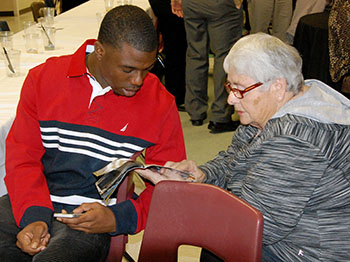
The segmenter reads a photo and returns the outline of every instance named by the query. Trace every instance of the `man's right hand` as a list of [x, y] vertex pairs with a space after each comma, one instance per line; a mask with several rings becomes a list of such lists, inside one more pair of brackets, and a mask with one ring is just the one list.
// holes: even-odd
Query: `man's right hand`
[[20, 231], [17, 235], [17, 244], [16, 242], [17, 247], [21, 249], [24, 252], [29, 254], [30, 255], [34, 255], [45, 249], [48, 243], [50, 238], [50, 234], [48, 232], [48, 226], [45, 222], [41, 221], [37, 221], [28, 225]]

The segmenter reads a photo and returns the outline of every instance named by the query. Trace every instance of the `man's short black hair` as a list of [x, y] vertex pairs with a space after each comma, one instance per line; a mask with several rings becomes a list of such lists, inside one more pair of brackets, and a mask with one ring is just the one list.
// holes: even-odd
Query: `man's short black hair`
[[157, 36], [155, 28], [149, 15], [145, 11], [138, 7], [130, 5], [125, 5], [116, 7], [109, 11], [105, 16], [103, 20], [99, 31], [98, 40], [103, 44], [108, 44], [116, 48], [121, 48], [123, 43], [127, 43], [137, 50], [145, 52], [152, 52], [157, 48], [158, 44]]

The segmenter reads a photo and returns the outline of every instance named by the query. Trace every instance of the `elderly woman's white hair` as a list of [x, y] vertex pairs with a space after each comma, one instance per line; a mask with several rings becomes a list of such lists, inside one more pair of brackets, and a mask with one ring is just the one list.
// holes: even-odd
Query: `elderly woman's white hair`
[[233, 46], [224, 61], [224, 70], [228, 73], [233, 69], [238, 74], [250, 77], [265, 84], [272, 80], [281, 78], [285, 78], [287, 83], [287, 91], [291, 91], [295, 94], [299, 93], [304, 83], [302, 72], [302, 60], [297, 50], [293, 47], [284, 43], [277, 38], [264, 33], [258, 33], [243, 37]]

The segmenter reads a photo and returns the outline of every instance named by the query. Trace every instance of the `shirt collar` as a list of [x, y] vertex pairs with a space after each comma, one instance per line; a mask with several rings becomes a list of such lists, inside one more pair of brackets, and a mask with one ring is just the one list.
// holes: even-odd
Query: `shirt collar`
[[78, 77], [87, 74], [87, 71], [85, 61], [86, 55], [89, 54], [94, 51], [94, 43], [97, 41], [94, 39], [90, 39], [86, 41], [85, 42], [72, 56], [71, 62], [68, 70], [67, 77]]

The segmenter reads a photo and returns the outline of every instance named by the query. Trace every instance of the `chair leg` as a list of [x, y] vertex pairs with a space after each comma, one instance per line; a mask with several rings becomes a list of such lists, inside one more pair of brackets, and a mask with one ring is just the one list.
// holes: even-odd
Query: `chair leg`
[[129, 261], [127, 262], [135, 262], [135, 260], [126, 252], [128, 251], [125, 251], [123, 256]]

